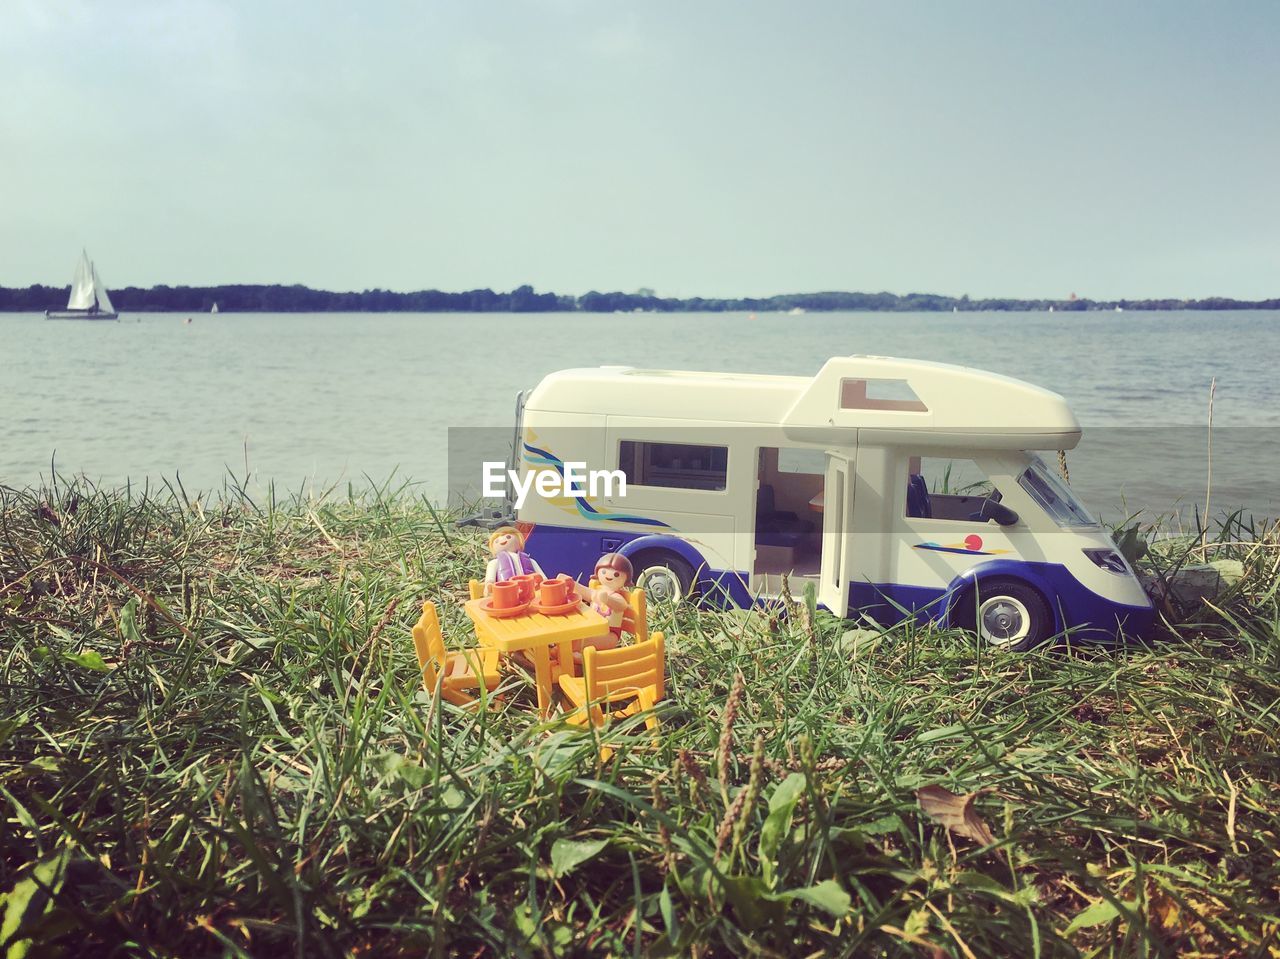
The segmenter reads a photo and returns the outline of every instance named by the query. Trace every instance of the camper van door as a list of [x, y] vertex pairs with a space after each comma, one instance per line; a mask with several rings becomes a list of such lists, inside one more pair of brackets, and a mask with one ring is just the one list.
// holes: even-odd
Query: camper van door
[[828, 452], [828, 456], [823, 499], [823, 524], [821, 576], [817, 600], [833, 613], [842, 617], [848, 614], [849, 568], [852, 539], [847, 528], [853, 513], [854, 478], [854, 458], [847, 452]]

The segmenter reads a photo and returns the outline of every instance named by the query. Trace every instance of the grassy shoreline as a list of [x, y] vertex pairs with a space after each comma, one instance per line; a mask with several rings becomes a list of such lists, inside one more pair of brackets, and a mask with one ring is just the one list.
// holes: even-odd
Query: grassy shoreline
[[[1121, 649], [991, 655], [964, 633], [909, 626], [868, 634], [830, 617], [687, 609], [654, 611], [653, 626], [668, 633], [670, 684], [658, 741], [623, 725], [606, 734], [618, 757], [601, 767], [592, 735], [537, 719], [531, 682], [513, 671], [496, 710], [476, 715], [433, 705], [421, 690], [408, 632], [422, 598], [438, 601], [452, 646], [469, 635], [458, 604], [481, 561], [481, 545], [418, 497], [385, 489], [357, 498], [258, 503], [236, 494], [196, 501], [59, 482], [45, 490], [0, 490], [0, 946], [30, 939], [42, 954], [415, 955], [1280, 955], [1280, 532], [1219, 530], [1212, 555], [1242, 561], [1245, 578], [1214, 606], [1179, 611], [1158, 642]], [[976, 798], [972, 809], [996, 838], [985, 846], [923, 811], [916, 790], [933, 785]], [[1168, 543], [1150, 562], [1177, 561]]]

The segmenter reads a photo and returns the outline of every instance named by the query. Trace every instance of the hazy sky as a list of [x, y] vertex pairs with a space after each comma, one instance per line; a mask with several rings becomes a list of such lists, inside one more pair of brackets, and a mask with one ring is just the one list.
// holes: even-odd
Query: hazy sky
[[564, 293], [652, 287], [661, 295], [752, 295], [836, 289], [1022, 296], [1280, 296], [1280, 2], [1130, 2], [674, 2], [571, 0], [399, 3], [0, 0], [0, 285], [67, 284], [81, 245], [88, 247], [109, 286], [294, 281], [326, 289], [510, 288], [524, 283]]

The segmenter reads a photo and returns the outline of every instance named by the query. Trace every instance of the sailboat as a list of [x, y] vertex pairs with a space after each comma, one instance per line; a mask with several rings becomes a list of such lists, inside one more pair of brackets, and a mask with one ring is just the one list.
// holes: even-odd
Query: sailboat
[[218, 314], [219, 310], [216, 300], [212, 305], [210, 312], [212, 314]]
[[66, 310], [46, 310], [46, 319], [114, 320], [119, 317], [112, 304], [108, 293], [87, 253], [82, 250], [82, 256], [74, 275], [69, 299]]

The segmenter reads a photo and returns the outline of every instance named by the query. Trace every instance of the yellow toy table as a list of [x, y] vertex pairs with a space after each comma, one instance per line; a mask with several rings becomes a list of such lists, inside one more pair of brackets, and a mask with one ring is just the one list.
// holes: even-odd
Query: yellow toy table
[[584, 604], [577, 611], [563, 615], [547, 615], [533, 613], [507, 618], [492, 617], [483, 607], [485, 600], [477, 599], [465, 603], [465, 611], [474, 624], [477, 637], [482, 644], [496, 649], [505, 655], [524, 650], [533, 659], [540, 712], [544, 718], [550, 714], [554, 687], [557, 676], [553, 672], [550, 660], [550, 647], [559, 646], [559, 663], [572, 663], [572, 641], [609, 634], [608, 620]]

